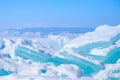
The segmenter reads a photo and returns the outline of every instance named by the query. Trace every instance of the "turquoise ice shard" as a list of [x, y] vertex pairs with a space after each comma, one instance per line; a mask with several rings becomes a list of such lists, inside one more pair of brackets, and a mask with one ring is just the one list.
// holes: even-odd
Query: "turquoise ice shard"
[[46, 62], [49, 58], [49, 55], [46, 55], [46, 54], [39, 51], [39, 52], [32, 50], [23, 46], [17, 46], [17, 48], [15, 50], [15, 55], [21, 57], [25, 59], [30, 59], [34, 61]]
[[94, 59], [92, 60], [84, 58], [81, 57], [81, 58], [75, 55], [71, 54], [67, 53], [69, 52], [64, 51], [59, 53], [61, 54], [61, 55], [70, 62], [72, 63], [70, 64], [75, 64], [76, 65], [80, 68], [82, 69], [84, 75], [90, 75], [95, 73], [101, 70], [102, 69], [104, 69], [104, 65], [103, 64], [99, 62], [95, 62]]

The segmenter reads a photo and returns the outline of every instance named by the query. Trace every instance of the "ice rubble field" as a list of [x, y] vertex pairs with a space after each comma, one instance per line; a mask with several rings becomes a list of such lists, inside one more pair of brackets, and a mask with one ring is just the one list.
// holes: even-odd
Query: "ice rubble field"
[[[55, 35], [49, 34], [48, 36], [44, 37], [33, 37], [34, 35], [38, 35], [41, 34], [37, 32], [33, 34], [34, 33], [27, 32], [23, 34], [26, 36], [18, 37], [12, 34], [12, 37], [6, 36], [6, 34], [10, 34], [6, 31], [4, 32], [0, 32], [1, 36], [0, 41], [0, 80], [120, 80], [120, 25], [116, 26], [101, 25], [92, 32], [88, 32], [84, 34], [76, 34], [76, 35], [71, 33]], [[19, 33], [15, 33], [16, 35]], [[32, 36], [32, 37], [28, 37], [28, 36]], [[13, 33], [15, 32], [10, 32]]]

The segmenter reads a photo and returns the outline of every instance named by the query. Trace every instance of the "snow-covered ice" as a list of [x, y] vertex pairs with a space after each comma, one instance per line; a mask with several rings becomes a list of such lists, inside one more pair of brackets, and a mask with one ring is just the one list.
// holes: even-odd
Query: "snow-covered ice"
[[45, 36], [41, 36], [41, 32], [23, 32], [25, 33], [10, 31], [1, 31], [0, 34], [0, 80], [119, 80], [120, 78], [120, 25], [116, 26], [102, 25], [96, 28], [93, 32], [81, 33], [77, 34], [71, 33], [49, 34]]

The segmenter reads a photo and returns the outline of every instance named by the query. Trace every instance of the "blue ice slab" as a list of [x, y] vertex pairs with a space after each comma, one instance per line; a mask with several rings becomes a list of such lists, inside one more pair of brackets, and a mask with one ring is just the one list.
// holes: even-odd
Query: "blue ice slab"
[[120, 47], [119, 47], [117, 48], [116, 48], [110, 51], [106, 57], [104, 59], [104, 63], [111, 64], [113, 64], [117, 62], [120, 58]]
[[89, 54], [92, 49], [97, 48], [104, 48], [109, 47], [112, 43], [105, 41], [98, 41], [100, 42], [95, 42], [87, 44], [83, 46], [76, 48], [71, 48], [78, 53], [82, 54], [83, 55], [91, 55]]
[[120, 41], [120, 34], [119, 34], [114, 37], [109, 41], [102, 41], [90, 43], [77, 48], [72, 48], [73, 50], [74, 51], [80, 54], [80, 55], [87, 56], [100, 61], [102, 62], [109, 63], [113, 63], [111, 64], [116, 63], [117, 60], [120, 59], [120, 49], [118, 48], [111, 50], [105, 57], [103, 56], [99, 56], [90, 54], [91, 50], [95, 48], [100, 48], [101, 49], [106, 48], [110, 46], [115, 44], [119, 39]]
[[49, 58], [49, 55], [47, 55], [44, 53], [35, 51], [28, 48], [22, 46], [18, 46], [15, 51], [15, 55], [18, 56], [19, 56], [25, 59], [30, 59], [34, 61], [46, 62]]
[[55, 65], [66, 64], [75, 64], [76, 65], [83, 70], [84, 75], [89, 75], [93, 73], [95, 73], [104, 68], [103, 67], [103, 66], [95, 64], [86, 60], [82, 59], [79, 58], [73, 55], [71, 55], [66, 52], [59, 53], [62, 54], [65, 58], [56, 57], [52, 57], [44, 53], [31, 50], [27, 48], [22, 46], [18, 46], [16, 49], [15, 53], [17, 54], [15, 55], [21, 57], [25, 59], [30, 59], [34, 61], [43, 62], [47, 63], [45, 62], [51, 62], [55, 64]]
[[[81, 50], [81, 53], [82, 51], [84, 52], [87, 53], [87, 54], [80, 54], [84, 56], [88, 56], [104, 63], [103, 63], [112, 64], [116, 63], [120, 59], [120, 47], [114, 49], [109, 51], [106, 56], [97, 56], [97, 55], [88, 54], [90, 52], [87, 50], [85, 51], [85, 49]], [[84, 51], [83, 51], [84, 50]]]
[[89, 55], [90, 51], [95, 48], [102, 48], [100, 49], [106, 48], [110, 46], [115, 44], [115, 41], [116, 43], [119, 39], [120, 41], [120, 34], [119, 34], [114, 37], [109, 41], [100, 41], [87, 44], [84, 45], [77, 48], [73, 48], [73, 50], [83, 55]]
[[4, 76], [8, 75], [12, 73], [11, 71], [7, 71], [3, 69], [0, 69], [0, 76]]
[[84, 59], [82, 59], [78, 57], [68, 53], [65, 51], [61, 52], [60, 54], [64, 56], [66, 60], [67, 59], [70, 63], [71, 61], [71, 64], [74, 64], [81, 68], [83, 71], [84, 75], [89, 75], [93, 73], [95, 73], [102, 69], [104, 69], [104, 66], [101, 64], [96, 64]]

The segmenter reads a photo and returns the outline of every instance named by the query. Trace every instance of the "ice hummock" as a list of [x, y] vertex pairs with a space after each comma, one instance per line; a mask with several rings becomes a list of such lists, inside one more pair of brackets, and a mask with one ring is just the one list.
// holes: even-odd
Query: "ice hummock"
[[[38, 32], [34, 34], [34, 32], [24, 32], [22, 33], [22, 37], [20, 36], [21, 32], [18, 31], [16, 35], [20, 35], [17, 37], [13, 35], [15, 35], [13, 31], [12, 31], [8, 33], [13, 33], [11, 37], [5, 37], [7, 34], [5, 30], [5, 36], [3, 31], [2, 34], [0, 41], [0, 80], [9, 80], [7, 79], [14, 80], [95, 80], [106, 80], [111, 79], [109, 80], [114, 80], [120, 79], [120, 29], [120, 25], [111, 27], [112, 26], [105, 25], [101, 25], [103, 26], [100, 26], [92, 32], [88, 32], [84, 34], [65, 33], [59, 34], [48, 34], [47, 36], [41, 37], [39, 32]], [[28, 36], [27, 37], [28, 33], [30, 33], [32, 37]], [[35, 37], [32, 36], [36, 35]], [[23, 36], [24, 33], [24, 38]]]

